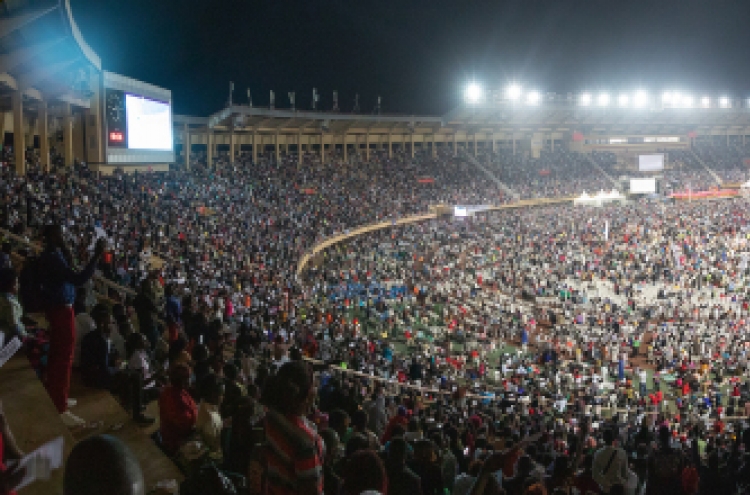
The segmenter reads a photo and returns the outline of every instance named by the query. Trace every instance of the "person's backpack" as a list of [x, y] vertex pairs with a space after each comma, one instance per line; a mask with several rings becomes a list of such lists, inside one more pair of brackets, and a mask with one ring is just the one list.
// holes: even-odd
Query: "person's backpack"
[[42, 266], [41, 257], [29, 255], [25, 260], [19, 275], [19, 298], [25, 313], [37, 313], [45, 310], [44, 283], [43, 285], [44, 276]]

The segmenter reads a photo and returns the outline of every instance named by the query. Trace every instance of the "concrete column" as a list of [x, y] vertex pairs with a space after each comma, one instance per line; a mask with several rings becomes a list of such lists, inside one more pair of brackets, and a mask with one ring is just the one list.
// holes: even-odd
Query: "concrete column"
[[456, 157], [458, 155], [457, 150], [457, 133], [454, 132], [453, 137], [453, 147], [454, 157]]
[[229, 159], [230, 164], [234, 164], [235, 162], [236, 148], [236, 142], [237, 138], [236, 134], [233, 129], [230, 129], [230, 161]]
[[302, 135], [300, 132], [297, 136], [297, 146], [298, 164], [301, 165], [303, 161], [302, 142]]
[[18, 91], [13, 91], [11, 98], [11, 103], [13, 115], [13, 122], [14, 142], [13, 147], [16, 173], [20, 176], [25, 175], [26, 171], [25, 155], [26, 147], [24, 130], [23, 107], [23, 100], [22, 93]]
[[370, 135], [368, 132], [365, 137], [365, 144], [366, 148], [365, 153], [366, 160], [369, 161], [370, 159]]
[[388, 145], [388, 158], [391, 159], [393, 158], [392, 136], [392, 135], [389, 131], [388, 138], [388, 142], [387, 147]]
[[347, 138], [347, 134], [343, 134], [343, 146], [344, 160], [348, 162], [348, 153]]
[[554, 141], [555, 143], [554, 137], [551, 133], [550, 135], [550, 147], [552, 152], [554, 152]]
[[411, 144], [411, 157], [414, 158], [415, 154], [415, 148], [414, 137], [414, 133], [412, 133], [410, 134]]
[[252, 159], [253, 163], [257, 163], [258, 157], [258, 151], [259, 143], [257, 137], [257, 132], [254, 131], [252, 137]]
[[320, 152], [321, 162], [325, 162], [325, 134], [321, 132], [320, 137]]
[[280, 164], [280, 148], [279, 137], [279, 133], [277, 133], [276, 132], [274, 141], [275, 143], [275, 154], [276, 162]]
[[214, 135], [213, 131], [208, 130], [207, 133], [207, 165], [209, 169], [214, 167], [213, 159], [214, 155]]
[[64, 165], [67, 167], [71, 167], [74, 161], [73, 142], [73, 131], [74, 119], [72, 113], [71, 105], [67, 103], [63, 103], [63, 147]]
[[49, 139], [48, 132], [48, 110], [46, 101], [40, 101], [38, 104], [38, 121], [40, 148], [40, 163], [43, 170], [49, 170], [50, 164]]
[[512, 154], [515, 155], [516, 153], [516, 140], [514, 135], [512, 138]]
[[475, 159], [477, 156], [478, 151], [477, 144], [477, 136], [475, 132], [473, 135], [473, 143], [474, 148], [473, 150]]
[[433, 158], [436, 158], [437, 156], [436, 141], [436, 136], [433, 132], [432, 137], [432, 147], [431, 154]]
[[183, 129], [183, 152], [185, 159], [185, 165], [187, 170], [191, 169], [190, 168], [190, 136], [189, 127], [187, 123], [185, 123]]
[[496, 147], [497, 142], [495, 138], [495, 136], [493, 133], [492, 138], [491, 144], [492, 146], [492, 152], [493, 154], [496, 153]]

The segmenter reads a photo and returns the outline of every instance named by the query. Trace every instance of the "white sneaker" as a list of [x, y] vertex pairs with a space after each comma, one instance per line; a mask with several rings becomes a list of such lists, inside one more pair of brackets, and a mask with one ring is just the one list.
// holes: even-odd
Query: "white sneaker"
[[67, 404], [68, 408], [71, 408], [76, 406], [77, 404], [77, 400], [72, 398], [68, 398], [67, 400]]
[[70, 428], [85, 425], [86, 421], [79, 417], [73, 414], [69, 410], [59, 415], [65, 426]]

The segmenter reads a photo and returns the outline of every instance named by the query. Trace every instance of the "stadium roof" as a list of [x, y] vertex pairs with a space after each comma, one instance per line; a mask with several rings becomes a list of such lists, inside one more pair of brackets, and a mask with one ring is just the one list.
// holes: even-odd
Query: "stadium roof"
[[567, 102], [557, 102], [534, 106], [515, 106], [511, 104], [462, 105], [442, 116], [366, 115], [265, 108], [234, 105], [206, 117], [175, 116], [175, 123], [222, 131], [255, 131], [263, 133], [310, 133], [323, 131], [336, 134], [365, 132], [376, 134], [421, 132], [434, 133], [451, 133], [457, 131], [472, 133], [495, 132], [559, 132], [566, 133], [577, 131], [585, 134], [618, 133], [633, 135], [664, 134], [684, 135], [692, 131], [702, 134], [714, 134], [726, 131], [750, 131], [750, 108], [616, 108], [584, 107]]
[[72, 15], [69, 0], [5, 0], [0, 5], [0, 107], [9, 107], [9, 91], [20, 90], [28, 100], [55, 99], [88, 108], [92, 76], [101, 70], [101, 60], [84, 39]]

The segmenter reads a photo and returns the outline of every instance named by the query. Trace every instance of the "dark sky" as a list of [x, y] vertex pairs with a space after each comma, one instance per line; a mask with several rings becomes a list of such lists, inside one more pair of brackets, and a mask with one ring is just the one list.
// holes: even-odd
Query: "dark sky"
[[541, 91], [561, 92], [604, 89], [615, 92], [643, 87], [656, 94], [667, 88], [716, 95], [723, 92], [738, 97], [750, 96], [750, 1], [746, 0], [246, 0], [71, 0], [74, 15], [86, 39], [103, 59], [103, 68], [172, 89], [175, 113], [205, 116], [222, 108], [227, 97], [229, 80], [235, 81], [235, 102], [246, 103], [246, 87], [251, 88], [255, 105], [268, 105], [269, 89], [275, 90], [277, 107], [288, 107], [287, 91], [297, 91], [297, 108], [309, 108], [313, 86], [321, 93], [321, 108], [330, 109], [333, 89], [338, 89], [342, 111], [351, 111], [355, 92], [360, 94], [362, 112], [371, 112], [378, 94], [383, 98], [383, 112], [405, 114], [443, 114], [459, 103], [459, 91], [471, 79], [500, 88], [512, 79]]

